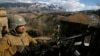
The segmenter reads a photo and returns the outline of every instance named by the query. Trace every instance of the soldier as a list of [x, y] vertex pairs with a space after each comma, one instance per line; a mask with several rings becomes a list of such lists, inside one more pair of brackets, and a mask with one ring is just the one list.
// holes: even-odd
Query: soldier
[[[0, 56], [19, 56], [19, 54], [25, 52], [27, 50], [29, 49], [25, 49], [25, 46], [29, 46], [30, 43], [36, 44], [37, 42], [35, 39], [30, 37], [25, 31], [25, 25], [26, 23], [23, 17], [18, 15], [12, 15], [8, 20], [8, 24], [10, 31], [10, 32], [3, 37], [0, 42], [0, 48], [1, 46], [0, 51]], [[16, 53], [18, 54], [15, 54]]]

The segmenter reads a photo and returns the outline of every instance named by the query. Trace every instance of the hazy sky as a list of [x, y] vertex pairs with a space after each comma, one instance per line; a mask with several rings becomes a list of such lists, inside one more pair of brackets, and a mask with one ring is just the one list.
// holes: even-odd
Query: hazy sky
[[100, 6], [95, 5], [99, 3], [100, 5], [100, 0], [0, 0], [1, 4], [3, 2], [21, 2], [30, 3], [38, 1], [40, 2], [51, 3], [59, 5], [65, 8], [66, 8], [67, 11], [77, 11], [82, 10], [95, 9], [100, 9]]

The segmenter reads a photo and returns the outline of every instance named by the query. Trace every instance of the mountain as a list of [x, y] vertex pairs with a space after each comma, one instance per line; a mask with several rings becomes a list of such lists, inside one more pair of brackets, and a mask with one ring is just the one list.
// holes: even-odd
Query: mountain
[[44, 10], [65, 10], [63, 8], [53, 4], [43, 3], [34, 3], [29, 7], [34, 8]]
[[43, 3], [38, 2], [36, 3], [0, 3], [0, 7], [11, 8], [15, 8], [16, 7], [21, 8], [19, 7], [28, 8], [34, 9], [45, 10], [51, 11], [54, 10], [59, 10], [63, 11], [64, 9], [63, 8], [53, 4]]
[[0, 7], [6, 7], [4, 8], [15, 7], [28, 7], [32, 4], [30, 3], [0, 3]]

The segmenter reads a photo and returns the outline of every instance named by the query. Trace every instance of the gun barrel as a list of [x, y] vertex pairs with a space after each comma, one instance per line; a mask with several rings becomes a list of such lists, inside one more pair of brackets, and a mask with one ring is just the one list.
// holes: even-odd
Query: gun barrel
[[87, 32], [83, 34], [80, 34], [68, 37], [61, 37], [61, 40], [68, 40], [78, 38], [90, 35], [90, 34], [91, 33]]

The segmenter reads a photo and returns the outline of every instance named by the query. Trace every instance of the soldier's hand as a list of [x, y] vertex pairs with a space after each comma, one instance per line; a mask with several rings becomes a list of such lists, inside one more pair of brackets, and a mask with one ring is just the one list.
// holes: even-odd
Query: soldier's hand
[[60, 48], [60, 46], [58, 45], [53, 45], [52, 48]]
[[24, 54], [27, 54], [29, 51], [29, 47], [27, 46], [25, 47], [24, 47], [23, 51], [20, 53]]
[[37, 42], [35, 38], [32, 39], [34, 44], [37, 44]]
[[27, 55], [28, 54], [30, 49], [29, 50], [29, 46], [17, 46], [17, 52], [13, 55], [16, 56], [20, 56]]

